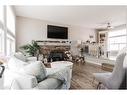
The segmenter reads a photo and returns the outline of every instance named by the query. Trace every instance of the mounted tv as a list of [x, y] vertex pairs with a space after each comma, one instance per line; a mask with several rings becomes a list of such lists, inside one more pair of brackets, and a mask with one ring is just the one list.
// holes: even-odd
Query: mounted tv
[[61, 39], [68, 39], [68, 28], [66, 27], [57, 26], [51, 25], [47, 25], [47, 38]]

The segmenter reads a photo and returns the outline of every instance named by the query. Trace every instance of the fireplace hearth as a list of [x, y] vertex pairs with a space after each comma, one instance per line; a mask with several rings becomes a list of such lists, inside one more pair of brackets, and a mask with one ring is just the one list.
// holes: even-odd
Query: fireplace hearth
[[63, 51], [51, 51], [48, 58], [48, 62], [59, 61], [64, 61], [64, 59], [65, 55]]

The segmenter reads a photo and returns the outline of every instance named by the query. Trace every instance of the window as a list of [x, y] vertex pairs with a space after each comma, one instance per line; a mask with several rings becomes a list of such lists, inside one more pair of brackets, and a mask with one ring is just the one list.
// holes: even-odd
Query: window
[[3, 41], [4, 37], [4, 27], [3, 29], [4, 23], [4, 7], [2, 6], [0, 6], [0, 53], [3, 54], [4, 52], [4, 43], [3, 45], [4, 41], [3, 43], [4, 39]]
[[15, 52], [15, 37], [16, 39], [15, 34], [15, 15], [11, 6], [0, 6], [0, 54], [6, 55], [10, 55]]
[[6, 51], [7, 55], [10, 55], [15, 52], [15, 17], [11, 7], [9, 6], [7, 6], [6, 11], [7, 17], [6, 15], [7, 19], [7, 28], [6, 41]]
[[109, 56], [111, 59], [115, 59], [116, 56], [118, 52], [119, 51], [123, 48], [127, 46], [127, 34], [126, 29], [119, 29], [121, 30], [116, 30], [108, 32], [108, 51], [110, 52]]
[[6, 45], [7, 51], [7, 55], [10, 55], [15, 52], [15, 39], [11, 36], [8, 34], [7, 35], [7, 47]]
[[3, 46], [3, 32], [4, 32], [1, 28], [0, 31], [0, 53], [4, 54], [2, 53], [4, 52], [3, 48], [4, 44]]
[[2, 6], [0, 6], [0, 23], [3, 23], [4, 21], [4, 7]]
[[7, 18], [6, 16], [7, 20], [7, 26], [8, 32], [11, 32], [14, 36], [15, 34], [15, 16], [12, 10], [12, 7], [8, 6], [7, 6], [6, 10]]

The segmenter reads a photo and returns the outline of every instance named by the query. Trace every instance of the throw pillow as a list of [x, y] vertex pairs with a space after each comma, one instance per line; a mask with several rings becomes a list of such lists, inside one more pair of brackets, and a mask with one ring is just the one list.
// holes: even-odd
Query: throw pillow
[[17, 81], [14, 79], [12, 82], [10, 89], [14, 90], [18, 90], [21, 89]]
[[15, 57], [25, 62], [26, 61], [27, 61], [26, 57], [20, 52], [16, 52], [14, 55]]
[[40, 61], [35, 61], [37, 62], [33, 62], [27, 65], [22, 68], [21, 68], [20, 72], [26, 74], [31, 75], [36, 77], [38, 82], [39, 82], [46, 78], [46, 70], [44, 64]]
[[18, 72], [19, 70], [19, 69], [28, 64], [28, 63], [23, 61], [19, 59], [14, 56], [12, 56], [8, 62], [8, 67], [10, 70]]

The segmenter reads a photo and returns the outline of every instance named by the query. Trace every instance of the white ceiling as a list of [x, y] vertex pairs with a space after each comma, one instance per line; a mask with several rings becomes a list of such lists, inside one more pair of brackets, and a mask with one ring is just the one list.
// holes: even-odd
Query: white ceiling
[[122, 24], [126, 24], [126, 13], [127, 11], [125, 6], [14, 6], [16, 13], [17, 16], [20, 16], [33, 18], [37, 19], [50, 21], [59, 23], [63, 24], [74, 25], [82, 26], [90, 28], [99, 28], [106, 27], [106, 23], [110, 21], [112, 26], [117, 26]]

